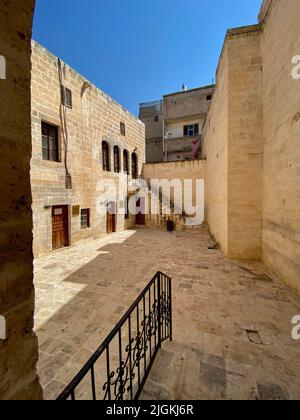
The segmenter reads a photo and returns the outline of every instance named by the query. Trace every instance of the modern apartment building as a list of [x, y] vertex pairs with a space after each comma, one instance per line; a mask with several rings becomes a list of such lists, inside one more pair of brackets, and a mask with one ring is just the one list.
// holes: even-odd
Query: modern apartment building
[[146, 163], [152, 163], [171, 162], [201, 159], [203, 156], [203, 139], [202, 132], [212, 98], [215, 85], [211, 85], [194, 89], [188, 90], [185, 87], [182, 91], [169, 94], [164, 96], [162, 101], [160, 101], [140, 104], [140, 119], [145, 123], [146, 129]]

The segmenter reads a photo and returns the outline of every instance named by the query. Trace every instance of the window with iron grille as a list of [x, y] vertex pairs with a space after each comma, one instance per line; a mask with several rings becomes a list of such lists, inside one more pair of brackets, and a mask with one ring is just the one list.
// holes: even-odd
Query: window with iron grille
[[199, 135], [199, 124], [193, 124], [191, 125], [185, 125], [184, 128], [184, 137], [191, 137]]
[[62, 101], [64, 105], [70, 108], [72, 108], [72, 94], [71, 90], [67, 88], [64, 86], [61, 87], [62, 91]]
[[114, 172], [116, 173], [120, 173], [120, 151], [118, 147], [116, 145], [114, 148]]
[[107, 142], [103, 142], [102, 145], [102, 159], [103, 171], [110, 171], [110, 159], [109, 146]]
[[59, 161], [59, 152], [58, 131], [58, 127], [52, 125], [44, 122], [42, 122], [42, 154], [43, 160], [46, 160], [50, 161], [57, 162]]
[[88, 209], [82, 209], [81, 212], [81, 229], [85, 229], [90, 228], [90, 210]]
[[125, 123], [121, 122], [120, 125], [120, 131], [122, 136], [126, 136], [126, 128]]

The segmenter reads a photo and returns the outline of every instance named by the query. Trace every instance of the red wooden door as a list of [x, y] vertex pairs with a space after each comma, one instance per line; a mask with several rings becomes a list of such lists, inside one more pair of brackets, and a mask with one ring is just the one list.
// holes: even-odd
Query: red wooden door
[[143, 199], [139, 199], [137, 202], [137, 208], [141, 209], [140, 210], [138, 214], [136, 216], [136, 224], [144, 226], [145, 224], [145, 200]]
[[68, 206], [53, 206], [52, 209], [52, 239], [53, 249], [59, 249], [65, 247], [69, 245], [68, 224]]

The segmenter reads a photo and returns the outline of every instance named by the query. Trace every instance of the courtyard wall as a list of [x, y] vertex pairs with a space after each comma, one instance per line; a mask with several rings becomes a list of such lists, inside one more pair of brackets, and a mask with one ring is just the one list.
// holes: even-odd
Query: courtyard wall
[[277, 273], [290, 286], [300, 293], [300, 196], [299, 192], [300, 184], [300, 80], [293, 79], [292, 74], [293, 65], [292, 58], [300, 53], [300, 2], [296, 0], [269, 0], [264, 2], [260, 17], [262, 28], [263, 86], [262, 96], [263, 102], [263, 128], [264, 150], [263, 207], [262, 252], [263, 261]]
[[30, 180], [31, 137], [30, 122], [30, 47], [32, 20], [35, 2], [31, 0], [11, 0], [0, 2], [0, 54], [5, 58], [6, 78], [0, 80], [1, 103], [0, 110], [0, 165], [1, 169], [0, 190], [1, 201], [0, 207], [0, 316], [5, 319], [6, 329], [1, 322], [0, 353], [0, 400], [20, 399], [25, 400], [42, 399], [42, 391], [37, 378], [36, 365], [38, 358], [38, 343], [33, 331], [34, 297], [32, 241], [32, 220]]
[[[116, 145], [119, 149], [121, 173], [123, 173], [123, 151], [127, 149], [129, 156], [129, 171], [131, 175], [131, 156], [134, 151], [138, 158], [138, 175], [140, 175], [145, 158], [145, 129], [144, 124], [111, 98], [67, 65], [62, 62], [63, 81], [59, 76], [59, 67], [58, 58], [33, 40], [32, 47], [32, 129], [33, 151], [31, 166], [34, 224], [34, 252], [36, 256], [46, 254], [52, 251], [52, 227], [51, 208], [58, 205], [66, 205], [69, 209], [69, 245], [90, 238], [98, 238], [106, 235], [106, 216], [97, 212], [97, 201], [99, 196], [105, 192], [103, 187], [99, 187], [99, 181], [106, 179], [113, 180], [119, 186], [119, 174], [114, 173], [114, 161], [113, 150]], [[59, 132], [61, 157], [58, 162], [43, 160], [42, 153], [42, 121], [58, 127]], [[61, 83], [72, 92], [72, 108], [66, 108], [66, 124], [61, 112]], [[135, 226], [134, 215], [125, 220], [125, 215], [117, 215], [116, 231], [121, 231]], [[102, 171], [102, 141], [108, 142], [110, 153], [110, 172]], [[90, 209], [90, 227], [81, 230], [80, 209]], [[72, 189], [66, 189], [66, 171], [65, 158], [67, 162], [67, 168], [72, 178]], [[117, 197], [116, 210], [126, 206], [126, 197]], [[120, 123], [125, 124], [125, 136], [120, 133]], [[67, 145], [63, 140], [66, 130], [68, 135]]]
[[300, 4], [297, 0], [264, 0], [257, 25], [229, 30], [226, 36], [217, 72], [217, 84], [204, 129], [207, 164], [206, 178], [207, 218], [211, 231], [227, 256], [236, 258], [262, 260], [271, 268], [289, 285], [300, 292], [300, 201], [299, 192], [300, 120], [299, 116], [300, 102], [300, 81], [292, 78], [292, 58], [300, 53], [300, 28], [299, 24]]

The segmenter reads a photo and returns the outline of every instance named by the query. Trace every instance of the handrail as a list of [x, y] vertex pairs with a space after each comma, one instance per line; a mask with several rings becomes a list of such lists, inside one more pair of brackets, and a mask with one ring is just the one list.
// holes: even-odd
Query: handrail
[[[123, 317], [97, 350], [58, 398], [58, 400], [77, 400], [76, 394], [80, 385], [84, 385], [80, 391], [82, 399], [87, 399], [98, 400], [138, 400], [140, 396], [157, 354], [163, 342], [168, 339], [172, 340], [172, 286], [170, 277], [159, 271], [152, 279]], [[105, 373], [95, 366], [100, 360], [106, 352], [106, 366]], [[110, 349], [116, 337], [118, 350], [114, 355]], [[89, 394], [90, 386], [83, 383], [90, 376], [91, 394]], [[101, 377], [104, 373], [107, 382], [101, 384]], [[113, 361], [113, 356], [118, 359]], [[124, 345], [124, 338], [127, 343]]]

